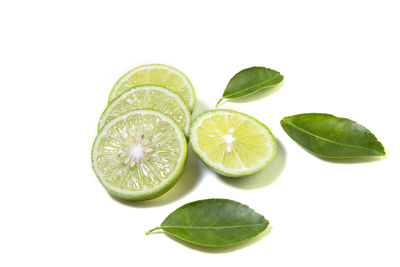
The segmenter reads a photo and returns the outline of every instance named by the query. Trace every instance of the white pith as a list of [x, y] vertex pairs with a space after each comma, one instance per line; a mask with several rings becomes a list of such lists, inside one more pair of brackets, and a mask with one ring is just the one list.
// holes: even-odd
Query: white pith
[[125, 165], [129, 165], [130, 168], [134, 168], [139, 160], [144, 158], [146, 154], [153, 151], [153, 147], [152, 149], [151, 146], [146, 146], [148, 145], [143, 135], [140, 141], [136, 144], [130, 145], [126, 147], [124, 152], [119, 153], [118, 156], [124, 158], [123, 164]]
[[230, 127], [228, 134], [223, 136], [224, 139], [226, 143], [226, 151], [229, 153], [231, 153], [233, 148], [233, 144], [236, 138], [233, 137], [234, 129], [233, 127]]

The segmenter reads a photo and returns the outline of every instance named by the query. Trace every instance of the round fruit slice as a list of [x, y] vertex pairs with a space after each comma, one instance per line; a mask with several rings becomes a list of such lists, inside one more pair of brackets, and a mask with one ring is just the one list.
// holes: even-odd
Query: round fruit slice
[[168, 65], [156, 64], [152, 64], [150, 65], [144, 65], [133, 69], [120, 78], [114, 86], [111, 91], [108, 102], [109, 103], [116, 97], [132, 87], [140, 85], [156, 85], [166, 87], [180, 96], [188, 106], [192, 112], [195, 102], [195, 95], [193, 87], [187, 77], [180, 71]]
[[245, 114], [230, 110], [218, 109], [205, 112], [195, 119], [191, 127], [189, 136], [191, 145], [195, 153], [199, 156], [202, 161], [216, 172], [226, 176], [237, 177], [255, 174], [267, 166], [276, 154], [276, 140], [268, 128], [257, 120]]
[[168, 115], [177, 122], [177, 123], [184, 131], [187, 136], [191, 118], [190, 111], [181, 98], [176, 94], [169, 90], [159, 86], [137, 86], [139, 87], [134, 87], [123, 93], [112, 101], [107, 107], [101, 116], [98, 126], [99, 131], [107, 123], [119, 115], [136, 109], [152, 109]]
[[145, 200], [157, 197], [169, 190], [177, 181], [181, 174], [187, 157], [187, 148], [186, 139], [183, 132], [176, 122], [166, 115], [156, 111], [143, 109], [128, 112], [117, 117], [105, 125], [98, 134], [94, 142], [92, 150], [92, 166], [94, 171], [102, 184], [112, 195], [129, 200]]

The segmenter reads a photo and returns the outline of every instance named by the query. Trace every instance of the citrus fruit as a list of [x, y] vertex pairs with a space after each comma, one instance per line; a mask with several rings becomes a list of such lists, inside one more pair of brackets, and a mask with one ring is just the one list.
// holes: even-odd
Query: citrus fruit
[[164, 114], [152, 110], [144, 109], [127, 112], [115, 118], [105, 125], [98, 133], [92, 148], [92, 166], [95, 173], [102, 184], [112, 195], [129, 200], [145, 200], [157, 197], [169, 190], [177, 181], [181, 174], [187, 157], [187, 148], [186, 139], [182, 130], [173, 119]]
[[139, 87], [134, 87], [123, 93], [113, 100], [107, 107], [101, 116], [98, 126], [99, 131], [108, 122], [119, 115], [132, 110], [145, 108], [148, 109], [152, 109], [168, 115], [177, 122], [177, 123], [184, 131], [187, 136], [191, 118], [190, 111], [181, 98], [176, 94], [169, 90], [159, 86], [137, 86]]
[[190, 130], [189, 137], [191, 145], [194, 151], [204, 163], [216, 172], [223, 175], [233, 177], [237, 177], [255, 174], [267, 166], [276, 154], [276, 140], [268, 128], [263, 124], [254, 118], [242, 113], [233, 110], [215, 109], [204, 113], [198, 116], [193, 122]]
[[119, 79], [112, 89], [109, 97], [108, 104], [116, 97], [132, 87], [140, 85], [156, 85], [165, 87], [176, 93], [182, 98], [192, 112], [195, 102], [195, 95], [193, 87], [187, 77], [180, 71], [168, 65], [156, 64], [152, 64], [150, 65], [146, 65], [140, 66], [131, 70]]

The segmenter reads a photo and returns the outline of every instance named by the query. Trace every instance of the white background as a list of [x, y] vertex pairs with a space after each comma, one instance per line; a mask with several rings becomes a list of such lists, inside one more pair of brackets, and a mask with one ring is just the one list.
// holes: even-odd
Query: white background
[[[1, 171], [0, 204], [0, 266], [242, 266], [250, 264], [272, 266], [400, 266], [400, 179], [399, 110], [400, 68], [399, 9], [396, 1], [302, 1], [0, 1], [0, 8]], [[110, 89], [119, 77], [137, 65], [161, 62], [177, 67], [189, 77], [196, 90], [198, 104], [196, 112], [212, 107], [217, 102], [230, 78], [241, 69], [253, 66], [264, 66], [278, 70], [286, 77], [282, 86], [238, 103], [227, 103], [221, 106], [250, 114], [266, 124], [278, 139], [278, 153], [273, 162], [257, 176], [238, 179], [221, 178], [204, 166], [190, 150], [187, 167], [180, 182], [165, 195], [153, 201], [132, 204], [115, 200], [106, 193], [91, 169], [90, 152], [96, 133], [98, 118], [105, 107]], [[145, 230], [158, 226], [169, 213], [185, 203], [211, 197], [229, 198], [249, 205], [271, 222], [271, 228], [260, 236], [241, 245], [220, 249], [207, 249], [180, 242], [162, 234], [144, 235]], [[279, 123], [282, 117], [305, 112], [323, 112], [353, 119], [369, 128], [386, 147], [388, 157], [381, 159], [344, 161], [328, 161], [313, 156], [294, 143], [284, 132]]]

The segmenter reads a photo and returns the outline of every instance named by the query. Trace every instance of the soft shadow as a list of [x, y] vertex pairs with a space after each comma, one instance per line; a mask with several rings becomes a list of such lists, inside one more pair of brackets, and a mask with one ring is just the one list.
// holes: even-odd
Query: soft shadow
[[286, 164], [286, 151], [281, 142], [276, 138], [277, 144], [277, 152], [275, 157], [269, 165], [263, 170], [257, 174], [245, 177], [236, 178], [226, 177], [218, 174], [222, 181], [228, 184], [242, 189], [251, 190], [260, 188], [265, 187], [271, 184], [277, 180], [281, 174]]
[[270, 88], [268, 88], [258, 91], [257, 92], [250, 95], [237, 98], [229, 99], [227, 99], [221, 102], [222, 103], [217, 106], [220, 106], [224, 104], [227, 101], [234, 103], [243, 103], [256, 101], [267, 97], [275, 93], [281, 89], [283, 87], [284, 81], [282, 81], [282, 82]]
[[377, 161], [381, 161], [387, 159], [388, 155], [386, 154], [387, 155], [383, 156], [377, 157], [379, 156], [373, 157], [357, 158], [341, 159], [327, 158], [319, 157], [315, 155], [312, 155], [319, 159], [327, 162], [339, 164], [360, 164], [373, 162]]
[[211, 106], [206, 102], [201, 99], [196, 99], [196, 103], [194, 109], [192, 113], [192, 117], [193, 119], [197, 117], [199, 115], [206, 111], [211, 109]]
[[198, 183], [201, 176], [200, 163], [189, 144], [188, 147], [188, 156], [184, 171], [180, 179], [175, 186], [163, 195], [155, 199], [140, 202], [136, 202], [120, 199], [110, 194], [109, 194], [113, 199], [122, 204], [134, 207], [140, 207], [138, 208], [153, 207], [162, 206], [168, 204], [177, 200], [183, 197], [193, 190]]
[[210, 247], [202, 246], [190, 243], [186, 241], [180, 239], [170, 234], [166, 233], [167, 236], [173, 240], [188, 248], [206, 253], [218, 254], [223, 253], [227, 253], [236, 251], [245, 248], [258, 242], [266, 236], [271, 232], [272, 228], [269, 224], [268, 227], [263, 232], [252, 238], [236, 245], [225, 247]]

